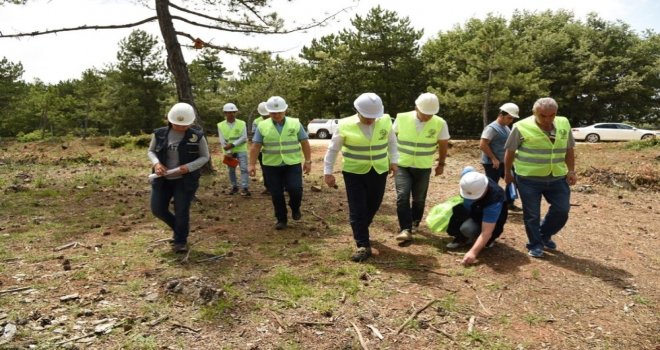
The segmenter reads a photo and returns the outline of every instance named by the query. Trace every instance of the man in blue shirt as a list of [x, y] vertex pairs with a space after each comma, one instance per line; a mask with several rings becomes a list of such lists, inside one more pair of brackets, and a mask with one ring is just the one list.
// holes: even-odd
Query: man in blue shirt
[[508, 211], [505, 201], [504, 190], [495, 182], [484, 175], [475, 171], [468, 171], [463, 174], [460, 181], [460, 194], [464, 200], [463, 204], [455, 206], [447, 231], [449, 235], [454, 236], [454, 241], [446, 246], [451, 249], [474, 242], [471, 248], [464, 256], [462, 264], [467, 265], [475, 263], [478, 255], [482, 249], [492, 247], [497, 239], [502, 233], [507, 219]]
[[[511, 131], [510, 126], [514, 119], [519, 119], [519, 108], [516, 104], [508, 102], [504, 104], [500, 107], [500, 111], [495, 121], [486, 126], [483, 131], [481, 137], [479, 147], [481, 151], [481, 162], [487, 177], [498, 183], [499, 179], [504, 177], [504, 167], [505, 143]], [[511, 193], [515, 193], [515, 187], [512, 191], [509, 187], [514, 185], [508, 184], [506, 187], [505, 195], [507, 200], [508, 209], [515, 211], [520, 211], [520, 209], [514, 205], [514, 198], [512, 198]]]
[[[298, 119], [285, 116], [288, 106], [283, 98], [278, 96], [273, 96], [265, 103], [271, 119], [261, 122], [257, 128], [253, 137], [253, 144], [250, 150], [248, 172], [253, 178], [256, 174], [256, 163], [260, 151], [264, 148], [262, 169], [270, 192], [277, 222], [275, 226], [276, 231], [286, 229], [288, 224], [286, 202], [284, 194], [285, 190], [289, 195], [289, 206], [291, 210], [291, 216], [293, 220], [300, 220], [302, 215], [300, 209], [303, 193], [303, 186], [302, 173], [308, 174], [311, 169], [311, 150], [307, 134]], [[304, 157], [304, 162], [300, 154], [301, 150]], [[285, 127], [287, 131], [283, 133]]]

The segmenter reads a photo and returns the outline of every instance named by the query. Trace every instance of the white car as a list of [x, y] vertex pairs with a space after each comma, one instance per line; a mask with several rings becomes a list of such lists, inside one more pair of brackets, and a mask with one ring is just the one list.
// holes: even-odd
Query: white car
[[639, 129], [629, 125], [620, 123], [598, 123], [590, 126], [577, 128], [572, 128], [572, 132], [574, 139], [580, 141], [582, 140], [593, 143], [600, 141], [619, 141], [640, 140], [644, 140], [656, 137], [659, 133], [656, 131]]
[[320, 139], [324, 139], [329, 138], [335, 133], [338, 128], [338, 123], [339, 119], [314, 119], [309, 122], [307, 127], [307, 131], [310, 137], [317, 137]]

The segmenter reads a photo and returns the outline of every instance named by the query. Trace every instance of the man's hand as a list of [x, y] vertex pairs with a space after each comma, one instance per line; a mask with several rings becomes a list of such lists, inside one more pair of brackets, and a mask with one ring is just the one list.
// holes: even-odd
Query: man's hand
[[324, 176], [324, 181], [329, 187], [333, 187], [334, 189], [337, 185], [336, 184], [336, 180], [334, 176], [335, 175], [329, 174], [325, 175]]
[[513, 182], [514, 182], [514, 178], [512, 172], [510, 171], [505, 171], [504, 180], [507, 185]]
[[163, 164], [159, 163], [157, 163], [154, 167], [154, 171], [156, 175], [160, 176], [164, 176], [165, 172], [168, 170]]
[[179, 174], [183, 175], [189, 173], [189, 170], [187, 166], [185, 165], [183, 165], [179, 167], [180, 171], [179, 169]]
[[461, 263], [466, 266], [470, 265], [475, 263], [477, 259], [476, 255], [470, 250], [464, 256]]
[[256, 175], [256, 164], [249, 164], [248, 167], [248, 173], [250, 177], [255, 177]]
[[575, 172], [573, 171], [569, 171], [566, 179], [570, 187], [576, 184], [577, 182], [577, 176]]
[[493, 160], [492, 159], [492, 163], [493, 169], [499, 169], [500, 164], [501, 164], [499, 160], [497, 158]]
[[398, 170], [398, 165], [396, 164], [390, 164], [389, 169], [389, 174], [393, 177], [395, 176]]
[[304, 174], [309, 174], [311, 170], [312, 164], [313, 163], [309, 162], [305, 161], [303, 165], [303, 170]]
[[230, 143], [226, 144], [223, 148], [224, 150], [228, 150], [234, 147], [233, 144]]
[[438, 164], [435, 169], [435, 176], [438, 176], [443, 174], [444, 170], [444, 164]]

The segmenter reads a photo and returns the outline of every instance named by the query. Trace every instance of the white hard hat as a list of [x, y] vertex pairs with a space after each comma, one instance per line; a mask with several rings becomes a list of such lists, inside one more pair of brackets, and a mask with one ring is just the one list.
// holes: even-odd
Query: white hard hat
[[185, 126], [190, 125], [194, 122], [195, 118], [195, 112], [193, 108], [190, 104], [180, 102], [174, 105], [170, 110], [167, 117], [169, 122], [176, 125], [180, 125]]
[[479, 199], [485, 192], [488, 187], [488, 179], [485, 175], [475, 171], [471, 171], [473, 172], [469, 172], [462, 177], [460, 181], [460, 194], [463, 198], [472, 200]]
[[266, 102], [266, 110], [271, 113], [284, 112], [287, 110], [288, 106], [286, 102], [282, 97], [278, 96], [271, 96]]
[[258, 113], [262, 116], [267, 116], [269, 113], [266, 107], [266, 102], [260, 102], [258, 106]]
[[383, 116], [384, 112], [384, 107], [381, 98], [377, 94], [373, 93], [362, 93], [354, 102], [354, 106], [360, 115], [366, 118], [373, 119], [379, 118]]
[[238, 110], [238, 109], [235, 104], [231, 103], [228, 103], [223, 106], [223, 112], [237, 112]]
[[470, 172], [473, 172], [477, 170], [473, 167], [471, 166], [467, 166], [463, 168], [460, 175], [461, 178], [466, 174]]
[[424, 114], [429, 115], [435, 115], [439, 110], [439, 103], [438, 99], [436, 95], [431, 93], [423, 93], [416, 99], [415, 104], [419, 111]]
[[499, 108], [500, 110], [505, 112], [510, 115], [514, 118], [519, 118], [519, 108], [516, 104], [512, 103], [505, 103]]

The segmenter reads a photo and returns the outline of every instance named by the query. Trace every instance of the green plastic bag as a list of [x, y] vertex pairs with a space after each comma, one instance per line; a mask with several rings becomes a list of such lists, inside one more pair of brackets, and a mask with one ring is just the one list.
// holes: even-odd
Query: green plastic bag
[[433, 233], [439, 233], [445, 231], [447, 228], [453, 212], [453, 207], [459, 204], [463, 204], [463, 198], [459, 195], [447, 199], [448, 200], [433, 207], [427, 216], [426, 221], [427, 225]]

